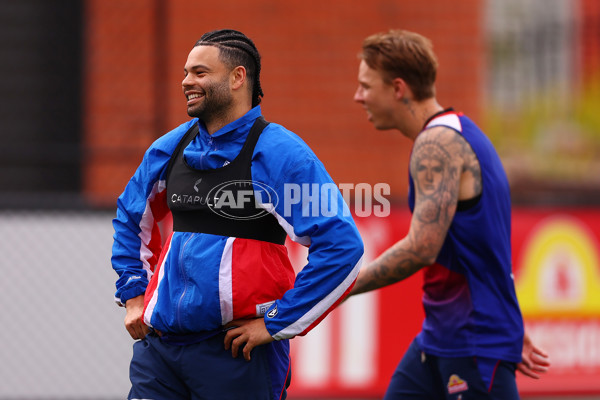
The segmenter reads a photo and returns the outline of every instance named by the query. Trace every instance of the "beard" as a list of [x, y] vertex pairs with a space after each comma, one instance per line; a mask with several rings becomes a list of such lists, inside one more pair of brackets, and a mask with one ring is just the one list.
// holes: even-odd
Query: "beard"
[[198, 118], [206, 123], [211, 120], [224, 117], [233, 104], [233, 97], [229, 89], [228, 79], [225, 79], [219, 82], [212, 83], [204, 88], [204, 97], [201, 102], [200, 102], [187, 108], [188, 116]]

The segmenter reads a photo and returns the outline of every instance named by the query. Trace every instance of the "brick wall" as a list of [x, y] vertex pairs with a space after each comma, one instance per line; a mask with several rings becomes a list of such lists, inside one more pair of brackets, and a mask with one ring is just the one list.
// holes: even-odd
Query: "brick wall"
[[600, 77], [600, 2], [596, 0], [582, 0], [580, 4], [580, 13], [579, 18], [582, 20], [580, 33], [581, 37], [582, 57], [581, 63], [583, 71], [583, 80], [591, 80], [597, 84]]
[[431, 38], [440, 61], [438, 97], [443, 106], [453, 106], [478, 120], [482, 98], [484, 60], [481, 27], [483, 2], [479, 0], [452, 2], [441, 0], [420, 1], [306, 0], [234, 2], [195, 2], [176, 0], [163, 3], [159, 0], [88, 0], [86, 13], [85, 130], [86, 157], [84, 187], [91, 203], [112, 205], [141, 159], [145, 149], [154, 139], [188, 119], [181, 87], [185, 60], [195, 41], [206, 31], [223, 28], [239, 29], [254, 40], [263, 58], [262, 84], [265, 94], [262, 106], [265, 118], [284, 125], [302, 137], [323, 161], [337, 183], [386, 182], [392, 186], [391, 197], [403, 199], [406, 193], [407, 160], [411, 143], [396, 131], [380, 132], [373, 129], [360, 106], [353, 102], [361, 42], [367, 35], [392, 28], [415, 30]]

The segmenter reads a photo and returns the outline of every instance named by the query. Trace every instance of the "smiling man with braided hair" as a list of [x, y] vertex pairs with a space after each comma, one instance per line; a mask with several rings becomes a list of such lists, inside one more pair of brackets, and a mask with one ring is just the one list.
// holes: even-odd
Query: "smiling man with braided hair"
[[[320, 161], [300, 138], [280, 125], [266, 122], [261, 114], [260, 55], [252, 41], [239, 31], [220, 30], [204, 34], [190, 52], [184, 68], [185, 77], [182, 84], [190, 120], [155, 141], [150, 147], [117, 203], [112, 264], [118, 275], [116, 302], [126, 307], [125, 327], [135, 341], [130, 370], [132, 386], [128, 399], [176, 400], [181, 399], [284, 399], [290, 380], [289, 338], [307, 333], [343, 300], [356, 280], [363, 254], [362, 241], [339, 191], [326, 197], [317, 192], [318, 204], [338, 213], [307, 214], [303, 202], [287, 203], [286, 185], [315, 187], [335, 185]], [[310, 248], [308, 263], [296, 277], [284, 245], [286, 237]], [[170, 213], [173, 218], [173, 233], [164, 241], [156, 225]]]

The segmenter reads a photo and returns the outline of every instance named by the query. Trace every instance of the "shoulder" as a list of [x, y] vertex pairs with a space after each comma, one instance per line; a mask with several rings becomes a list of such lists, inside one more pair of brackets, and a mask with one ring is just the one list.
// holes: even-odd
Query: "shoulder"
[[437, 125], [424, 130], [419, 134], [415, 140], [415, 147], [434, 142], [443, 147], [448, 148], [452, 147], [454, 144], [464, 140], [461, 134], [456, 130], [450, 127], [441, 125]]
[[270, 123], [263, 131], [255, 148], [252, 167], [254, 177], [265, 182], [269, 182], [278, 187], [285, 183], [300, 182], [304, 183], [329, 182], [331, 179], [324, 166], [307, 144], [296, 134], [276, 123]]
[[318, 160], [311, 148], [307, 145], [305, 141], [296, 134], [279, 124], [271, 122], [263, 131], [256, 147], [256, 152], [261, 152], [268, 156], [286, 159], [288, 162], [299, 161]]
[[153, 142], [149, 148], [149, 151], [159, 151], [163, 152], [172, 153], [187, 131], [192, 128], [195, 123], [197, 123], [197, 119], [192, 119], [182, 124], [170, 131], [160, 137]]
[[459, 165], [463, 165], [474, 157], [474, 153], [470, 146], [461, 133], [451, 127], [445, 126], [435, 126], [422, 131], [415, 140], [411, 160], [425, 156], [429, 156]]
[[141, 163], [136, 171], [136, 175], [139, 181], [152, 183], [156, 179], [163, 179], [165, 171], [171, 157], [178, 144], [187, 131], [193, 126], [195, 120], [191, 120], [179, 126], [155, 140], [146, 150], [143, 156]]

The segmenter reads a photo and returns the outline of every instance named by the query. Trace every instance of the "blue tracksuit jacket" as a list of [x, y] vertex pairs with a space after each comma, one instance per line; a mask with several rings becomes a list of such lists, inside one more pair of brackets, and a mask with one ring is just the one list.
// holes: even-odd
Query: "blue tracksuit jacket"
[[[284, 246], [264, 241], [190, 232], [173, 232], [166, 239], [160, 235], [159, 222], [169, 215], [166, 200], [166, 172], [171, 156], [182, 137], [198, 119], [192, 119], [156, 140], [146, 152], [141, 163], [118, 200], [114, 229], [112, 264], [119, 277], [116, 284], [116, 301], [122, 305], [129, 299], [145, 293], [146, 304], [144, 323], [162, 332], [185, 333], [217, 329], [233, 319], [264, 316], [267, 329], [276, 340], [289, 338], [306, 333], [331, 311], [351, 288], [358, 274], [363, 253], [363, 245], [356, 227], [339, 191], [332, 191], [333, 182], [320, 161], [300, 138], [280, 125], [271, 123], [265, 128], [256, 145], [252, 158], [252, 180], [273, 189], [279, 201], [263, 205], [277, 220], [291, 239], [309, 248], [308, 262], [296, 276], [291, 266]], [[234, 159], [241, 149], [253, 123], [262, 113], [259, 105], [239, 119], [210, 135], [200, 122], [200, 132], [184, 150], [185, 161], [192, 167], [203, 170], [218, 168]], [[316, 190], [329, 195], [318, 197]]]

